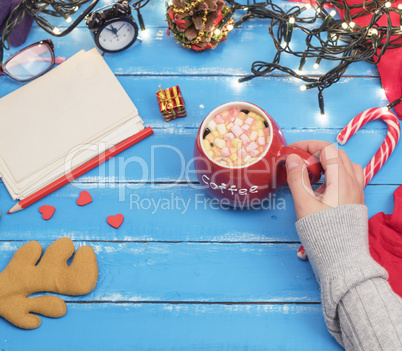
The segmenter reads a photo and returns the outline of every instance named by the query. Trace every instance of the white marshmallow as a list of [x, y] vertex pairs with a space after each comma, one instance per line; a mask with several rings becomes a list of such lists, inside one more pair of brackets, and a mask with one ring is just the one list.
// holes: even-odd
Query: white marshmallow
[[226, 147], [226, 141], [223, 141], [225, 140], [219, 138], [215, 138], [214, 142], [216, 146], [217, 146], [222, 149], [222, 148]]
[[217, 131], [222, 135], [226, 134], [227, 130], [225, 124], [221, 123], [223, 124], [217, 124], [216, 127]]
[[215, 130], [216, 128], [216, 124], [214, 120], [211, 120], [208, 124], [207, 126], [208, 128], [211, 132]]

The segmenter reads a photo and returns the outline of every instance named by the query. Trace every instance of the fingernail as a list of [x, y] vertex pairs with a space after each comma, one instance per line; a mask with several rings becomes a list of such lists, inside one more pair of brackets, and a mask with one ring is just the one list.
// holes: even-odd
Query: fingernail
[[290, 170], [294, 168], [299, 166], [300, 164], [299, 157], [297, 155], [291, 154], [286, 159], [286, 166], [288, 170]]

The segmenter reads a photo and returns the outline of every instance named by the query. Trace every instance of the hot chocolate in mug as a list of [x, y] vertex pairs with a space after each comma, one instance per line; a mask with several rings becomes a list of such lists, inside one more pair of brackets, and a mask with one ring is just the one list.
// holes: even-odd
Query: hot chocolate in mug
[[288, 147], [282, 131], [273, 118], [259, 107], [251, 103], [239, 101], [225, 103], [219, 106], [209, 113], [200, 126], [195, 142], [194, 153], [194, 165], [198, 180], [207, 193], [220, 200], [222, 204], [233, 206], [257, 206], [286, 182], [286, 173], [285, 158], [291, 154], [296, 154], [302, 157], [309, 172], [310, 180], [313, 184], [318, 182], [322, 173], [322, 167], [315, 157], [303, 150]]

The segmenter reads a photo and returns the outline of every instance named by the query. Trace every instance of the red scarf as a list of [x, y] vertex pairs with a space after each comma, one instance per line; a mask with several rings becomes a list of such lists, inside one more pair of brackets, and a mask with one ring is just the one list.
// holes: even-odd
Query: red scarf
[[402, 185], [394, 192], [395, 205], [393, 214], [387, 215], [382, 212], [378, 213], [369, 220], [369, 237], [370, 253], [375, 260], [389, 272], [389, 283], [395, 292], [402, 296], [402, 212]]

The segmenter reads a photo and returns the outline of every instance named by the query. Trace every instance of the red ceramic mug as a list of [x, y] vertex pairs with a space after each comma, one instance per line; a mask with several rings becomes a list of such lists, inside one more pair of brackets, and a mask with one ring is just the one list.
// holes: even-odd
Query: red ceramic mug
[[[250, 207], [259, 204], [286, 182], [286, 175], [285, 158], [291, 154], [296, 154], [302, 157], [308, 169], [311, 183], [319, 182], [322, 172], [322, 167], [315, 157], [303, 150], [288, 147], [282, 131], [276, 122], [263, 110], [252, 103], [236, 101], [226, 103], [219, 106], [209, 113], [200, 126], [195, 142], [194, 153], [194, 165], [198, 180], [207, 193], [221, 201], [220, 203], [236, 207], [241, 206]], [[265, 151], [254, 161], [246, 165], [238, 166], [223, 165], [214, 160], [207, 152], [203, 144], [203, 138], [207, 125], [216, 115], [234, 108], [253, 112], [263, 117], [270, 128], [270, 141], [266, 146]]]

